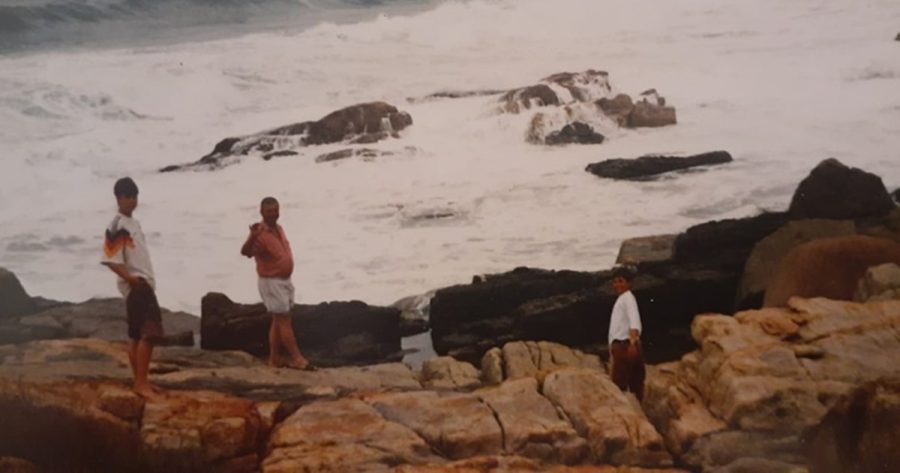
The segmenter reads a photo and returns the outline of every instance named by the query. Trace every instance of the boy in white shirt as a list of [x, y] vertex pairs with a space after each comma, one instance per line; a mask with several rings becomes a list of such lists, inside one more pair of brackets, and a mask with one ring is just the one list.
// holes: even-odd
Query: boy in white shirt
[[642, 328], [637, 302], [631, 291], [631, 287], [634, 275], [632, 271], [624, 267], [614, 269], [612, 285], [618, 296], [612, 310], [608, 335], [609, 348], [611, 364], [611, 377], [614, 383], [623, 391], [632, 391], [638, 400], [642, 400], [645, 370], [640, 342], [640, 336]]
[[143, 396], [152, 395], [157, 389], [148, 383], [149, 366], [154, 346], [163, 336], [160, 308], [155, 293], [155, 283], [152, 265], [143, 232], [139, 223], [132, 215], [138, 203], [138, 188], [131, 178], [125, 177], [115, 182], [114, 191], [118, 207], [118, 212], [105, 232], [103, 263], [118, 276], [117, 283], [119, 289], [126, 301], [129, 345], [128, 355], [134, 378], [133, 391]]

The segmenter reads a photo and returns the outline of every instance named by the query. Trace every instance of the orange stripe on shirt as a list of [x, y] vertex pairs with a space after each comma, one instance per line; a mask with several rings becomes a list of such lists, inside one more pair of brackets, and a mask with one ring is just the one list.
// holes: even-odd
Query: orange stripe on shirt
[[108, 258], [113, 256], [124, 249], [125, 247], [134, 248], [134, 242], [130, 234], [127, 230], [122, 229], [114, 234], [108, 230], [106, 231], [106, 235], [104, 243], [104, 253]]

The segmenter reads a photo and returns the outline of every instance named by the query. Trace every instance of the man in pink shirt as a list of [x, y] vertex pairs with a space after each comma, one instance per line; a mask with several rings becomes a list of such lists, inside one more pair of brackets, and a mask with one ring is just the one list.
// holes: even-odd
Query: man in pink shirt
[[[255, 223], [250, 226], [250, 234], [240, 250], [242, 255], [255, 258], [257, 271], [259, 277], [258, 288], [265, 306], [272, 318], [269, 333], [269, 358], [268, 362], [270, 366], [286, 366], [298, 369], [310, 370], [314, 367], [299, 351], [291, 322], [290, 311], [294, 297], [294, 289], [291, 279], [294, 263], [290, 246], [283, 229], [277, 222], [279, 217], [279, 203], [274, 197], [267, 197], [262, 200], [260, 207], [262, 222]], [[281, 349], [286, 350], [290, 361], [283, 362], [280, 353]]]

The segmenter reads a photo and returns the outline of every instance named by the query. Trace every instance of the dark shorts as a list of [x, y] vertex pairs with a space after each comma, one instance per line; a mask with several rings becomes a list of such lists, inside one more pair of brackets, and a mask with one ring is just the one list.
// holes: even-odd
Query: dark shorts
[[126, 307], [128, 330], [128, 337], [133, 340], [159, 341], [163, 335], [161, 316], [160, 308], [153, 288], [145, 282], [131, 289], [126, 301]]
[[610, 346], [610, 351], [612, 366], [611, 373], [611, 377], [614, 383], [623, 391], [630, 391], [634, 393], [638, 400], [641, 400], [643, 395], [643, 387], [645, 379], [645, 369], [642, 351], [642, 347], [639, 341], [635, 346], [626, 340], [614, 340]]

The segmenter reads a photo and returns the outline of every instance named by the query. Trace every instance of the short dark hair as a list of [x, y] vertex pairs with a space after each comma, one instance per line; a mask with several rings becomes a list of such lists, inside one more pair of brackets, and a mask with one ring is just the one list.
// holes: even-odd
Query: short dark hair
[[261, 200], [260, 207], [261, 208], [266, 205], [274, 204], [278, 205], [279, 203], [277, 199], [273, 197], [269, 196], [267, 196]]
[[116, 181], [114, 188], [114, 194], [117, 198], [122, 197], [137, 197], [138, 193], [138, 188], [135, 182], [129, 177], [123, 177]]
[[636, 275], [636, 269], [631, 266], [626, 266], [624, 265], [615, 267], [612, 274], [613, 278], [621, 277], [622, 278], [629, 282], [632, 282]]

